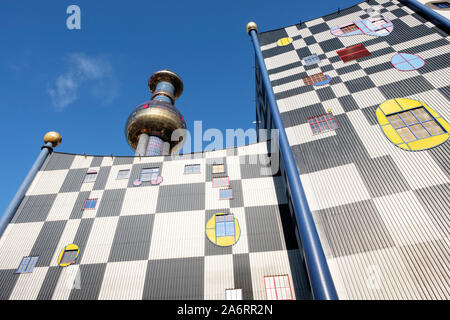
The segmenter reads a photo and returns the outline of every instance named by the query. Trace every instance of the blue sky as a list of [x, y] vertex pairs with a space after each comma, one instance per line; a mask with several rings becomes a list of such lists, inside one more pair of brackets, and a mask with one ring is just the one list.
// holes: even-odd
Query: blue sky
[[[38, 154], [45, 132], [55, 130], [62, 134], [63, 142], [56, 150], [61, 152], [97, 154], [133, 155], [133, 150], [127, 145], [124, 135], [124, 125], [129, 114], [135, 106], [149, 99], [150, 95], [147, 85], [148, 78], [155, 71], [167, 68], [179, 73], [184, 83], [184, 92], [175, 104], [185, 117], [188, 128], [193, 128], [193, 121], [202, 120], [203, 129], [216, 128], [220, 130], [241, 128], [245, 130], [254, 127], [255, 113], [254, 56], [250, 38], [245, 31], [246, 24], [252, 20], [257, 23], [260, 31], [272, 30], [324, 15], [360, 2], [353, 0], [322, 0], [319, 5], [314, 1], [214, 1], [122, 1], [84, 0], [32, 1], [2, 0], [0, 5], [0, 105], [3, 115], [0, 119], [1, 135], [4, 141], [1, 160], [2, 178], [0, 186], [0, 215], [5, 210]], [[77, 4], [81, 10], [81, 30], [68, 30], [66, 26], [67, 6]]]

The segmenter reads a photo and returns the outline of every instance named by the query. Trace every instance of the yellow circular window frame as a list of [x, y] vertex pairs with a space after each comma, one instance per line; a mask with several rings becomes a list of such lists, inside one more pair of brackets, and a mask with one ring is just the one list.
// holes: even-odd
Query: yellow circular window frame
[[65, 247], [64, 248], [60, 253], [58, 259], [58, 265], [62, 267], [65, 267], [70, 265], [74, 263], [73, 262], [69, 263], [61, 263], [61, 261], [65, 251], [73, 250], [77, 250], [77, 254], [75, 258], [75, 260], [78, 256], [80, 251], [79, 247], [75, 244], [70, 244]]
[[[376, 115], [378, 122], [386, 137], [395, 145], [405, 150], [412, 151], [417, 151], [429, 149], [439, 145], [445, 142], [449, 138], [450, 126], [445, 119], [444, 119], [436, 112], [433, 109], [423, 102], [416, 100], [404, 98], [397, 98], [388, 100], [379, 105], [376, 111]], [[413, 109], [419, 107], [424, 107], [445, 130], [446, 133], [417, 140], [412, 141], [406, 144], [391, 124], [387, 118], [387, 116], [412, 109]]]
[[233, 245], [239, 240], [240, 236], [240, 228], [239, 223], [236, 217], [232, 217], [234, 218], [235, 236], [226, 236], [217, 238], [216, 235], [215, 225], [216, 223], [216, 216], [224, 215], [228, 215], [225, 213], [217, 213], [209, 219], [206, 225], [206, 234], [209, 240], [216, 245], [224, 247]]
[[290, 37], [284, 37], [286, 38], [282, 38], [277, 41], [277, 45], [280, 46], [284, 46], [288, 45], [293, 42], [293, 39]]

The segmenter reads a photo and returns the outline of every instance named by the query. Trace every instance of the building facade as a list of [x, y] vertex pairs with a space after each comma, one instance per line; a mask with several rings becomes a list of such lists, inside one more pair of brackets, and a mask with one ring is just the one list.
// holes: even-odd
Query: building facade
[[[47, 142], [41, 164], [11, 208], [11, 217], [0, 239], [0, 299], [336, 299], [450, 299], [450, 149], [449, 145], [450, 49], [448, 31], [400, 2], [380, 0], [365, 2], [329, 15], [276, 30], [256, 33], [256, 24], [247, 26], [256, 51], [257, 125], [268, 132], [258, 143], [242, 147], [169, 157], [168, 152], [179, 145], [168, 145], [167, 131], [185, 127], [184, 119], [172, 104], [182, 91], [181, 79], [167, 69], [154, 74], [150, 82], [152, 100], [134, 109], [127, 123], [126, 136], [136, 155], [127, 157], [82, 155], [52, 152], [57, 143]], [[280, 136], [270, 136], [270, 129], [279, 129]]]

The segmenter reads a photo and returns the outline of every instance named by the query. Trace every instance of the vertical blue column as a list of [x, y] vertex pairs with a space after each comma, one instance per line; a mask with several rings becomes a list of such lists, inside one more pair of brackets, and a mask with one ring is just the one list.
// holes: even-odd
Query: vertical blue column
[[[171, 83], [164, 81], [160, 81], [156, 86], [156, 88], [152, 100], [156, 100], [168, 102], [168, 103], [173, 104], [174, 94], [175, 89], [173, 85]], [[171, 96], [173, 98], [169, 98], [167, 95]]]
[[323, 300], [337, 300], [338, 298], [321, 244], [303, 188], [295, 161], [284, 127], [267, 70], [264, 61], [257, 36], [256, 28], [256, 24], [252, 22], [247, 25], [247, 31], [251, 36], [256, 56], [267, 97], [267, 100], [275, 127], [279, 130], [279, 142], [281, 154], [284, 161], [287, 177], [291, 192], [296, 218], [304, 252], [307, 269], [314, 299]]
[[54, 142], [46, 141], [45, 145], [41, 147], [41, 151], [30, 170], [26, 176], [8, 207], [1, 217], [0, 220], [0, 238], [14, 215], [25, 195], [30, 185], [47, 157], [52, 151], [54, 146], [60, 143]]

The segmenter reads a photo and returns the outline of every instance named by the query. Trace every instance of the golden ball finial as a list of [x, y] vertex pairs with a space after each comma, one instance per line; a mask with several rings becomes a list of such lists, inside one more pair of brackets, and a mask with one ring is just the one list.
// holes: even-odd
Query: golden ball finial
[[250, 33], [251, 30], [255, 30], [257, 33], [257, 24], [254, 22], [252, 21], [248, 23], [246, 27], [247, 33]]
[[52, 146], [55, 147], [59, 145], [62, 141], [62, 137], [61, 136], [58, 132], [52, 131], [47, 133], [46, 133], [44, 137], [44, 142], [47, 143], [49, 142], [52, 143]]

